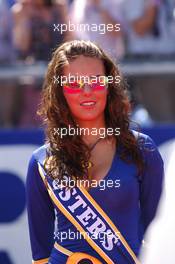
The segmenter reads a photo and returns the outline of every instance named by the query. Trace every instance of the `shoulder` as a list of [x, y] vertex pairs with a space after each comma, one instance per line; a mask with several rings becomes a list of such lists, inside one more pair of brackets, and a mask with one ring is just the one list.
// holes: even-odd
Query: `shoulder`
[[138, 144], [139, 149], [142, 150], [152, 150], [156, 148], [157, 148], [155, 143], [152, 138], [148, 135], [134, 130], [131, 130], [132, 133], [136, 139]]
[[11, 7], [11, 11], [15, 18], [19, 18], [19, 17], [23, 16], [23, 14], [25, 11], [25, 7], [20, 3], [16, 3]]
[[130, 132], [132, 132], [136, 139], [138, 144], [138, 146], [142, 156], [146, 163], [147, 164], [151, 165], [151, 164], [156, 166], [157, 165], [163, 166], [163, 161], [160, 153], [157, 146], [156, 145], [153, 139], [149, 136], [143, 133], [141, 133], [133, 130]]
[[65, 0], [56, 0], [55, 3], [55, 5], [58, 5], [56, 6], [61, 5], [66, 5], [67, 3], [67, 1]]
[[54, 4], [53, 8], [58, 11], [63, 10], [68, 7], [67, 4], [67, 2], [65, 1], [60, 0], [62, 1], [58, 1]]
[[11, 7], [11, 11], [14, 13], [20, 13], [22, 10], [22, 5], [20, 3], [16, 3]]
[[29, 159], [28, 167], [28, 171], [37, 171], [38, 163], [39, 161], [40, 163], [44, 162], [46, 155], [47, 145], [43, 145], [41, 146], [35, 150], [33, 152]]
[[43, 189], [43, 183], [42, 185], [41, 175], [38, 168], [39, 164], [42, 165], [43, 165], [45, 160], [47, 151], [48, 145], [42, 145], [42, 146], [36, 149], [32, 154], [29, 161], [27, 173], [26, 184], [28, 186], [32, 186], [36, 185], [39, 186], [40, 189]]
[[43, 163], [46, 157], [47, 152], [48, 150], [49, 144], [45, 144], [41, 146], [35, 150], [34, 151], [32, 154], [32, 158], [35, 159], [36, 162], [40, 162]]

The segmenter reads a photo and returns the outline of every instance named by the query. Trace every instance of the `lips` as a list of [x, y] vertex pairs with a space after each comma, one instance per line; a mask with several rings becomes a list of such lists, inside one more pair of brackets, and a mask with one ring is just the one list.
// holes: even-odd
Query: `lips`
[[90, 107], [95, 105], [97, 103], [94, 101], [84, 101], [80, 103], [81, 106]]

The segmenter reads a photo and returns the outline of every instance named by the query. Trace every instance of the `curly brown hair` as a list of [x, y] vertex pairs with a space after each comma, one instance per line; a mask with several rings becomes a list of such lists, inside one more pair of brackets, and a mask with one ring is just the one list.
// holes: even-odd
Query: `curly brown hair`
[[[90, 156], [90, 151], [87, 145], [85, 144], [80, 135], [67, 135], [61, 138], [53, 132], [55, 128], [66, 128], [69, 126], [77, 128], [76, 124], [72, 116], [69, 108], [64, 96], [61, 84], [55, 81], [54, 76], [62, 76], [65, 65], [70, 64], [68, 63], [81, 55], [99, 59], [103, 62], [106, 76], [113, 76], [113, 82], [109, 83], [107, 101], [105, 109], [105, 118], [106, 128], [113, 128], [120, 127], [120, 135], [118, 136], [116, 141], [117, 147], [122, 146], [120, 153], [121, 158], [126, 161], [136, 163], [139, 175], [143, 168], [143, 160], [140, 154], [137, 140], [129, 128], [130, 119], [129, 121], [130, 104], [127, 93], [127, 85], [118, 68], [99, 46], [90, 41], [76, 40], [64, 43], [54, 51], [53, 56], [49, 64], [42, 92], [42, 98], [38, 113], [43, 119], [46, 130], [46, 143], [48, 143], [47, 154], [45, 165], [46, 173], [53, 178], [57, 178], [62, 179], [66, 171], [71, 177], [75, 176], [78, 179], [83, 179], [88, 172], [88, 163]], [[120, 76], [120, 82], [118, 85], [115, 81], [115, 76]], [[49, 159], [50, 155], [53, 158]]]

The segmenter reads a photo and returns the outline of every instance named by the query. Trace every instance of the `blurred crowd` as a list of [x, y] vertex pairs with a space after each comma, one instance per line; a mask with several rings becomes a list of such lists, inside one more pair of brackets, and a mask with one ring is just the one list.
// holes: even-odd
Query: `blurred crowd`
[[[162, 60], [166, 59], [175, 61], [175, 0], [71, 0], [73, 1], [59, 0], [0, 0], [0, 72], [3, 67], [13, 67], [20, 63], [27, 65], [42, 62], [47, 65], [53, 51], [56, 47], [65, 41], [75, 39], [84, 39], [94, 41], [99, 44], [114, 59], [122, 63], [137, 61], [142, 64], [144, 60]], [[171, 122], [175, 121], [175, 108], [173, 98], [175, 98], [175, 80], [169, 80], [161, 78], [147, 78], [133, 82], [131, 80], [130, 89], [134, 94], [133, 99], [135, 108], [133, 112], [134, 119], [139, 122], [144, 120], [145, 124], [149, 124], [155, 122]], [[0, 127], [34, 127], [39, 125], [40, 121], [36, 117], [36, 113], [37, 105], [39, 101], [42, 83], [34, 79], [30, 82], [14, 83], [10, 79], [4, 80], [0, 80]]]

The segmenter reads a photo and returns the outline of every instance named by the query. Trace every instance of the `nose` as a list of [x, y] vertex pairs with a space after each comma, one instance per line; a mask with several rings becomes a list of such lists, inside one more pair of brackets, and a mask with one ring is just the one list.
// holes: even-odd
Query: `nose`
[[88, 95], [92, 93], [92, 90], [89, 84], [87, 83], [85, 83], [83, 89], [83, 91], [84, 95]]

